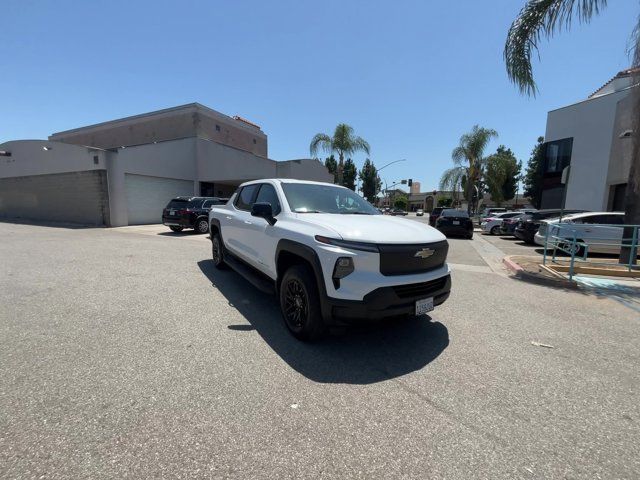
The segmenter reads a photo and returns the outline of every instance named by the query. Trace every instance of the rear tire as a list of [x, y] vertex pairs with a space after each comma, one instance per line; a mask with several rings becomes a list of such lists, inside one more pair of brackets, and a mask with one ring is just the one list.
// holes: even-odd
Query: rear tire
[[184, 227], [176, 226], [169, 226], [170, 230], [176, 233], [182, 232], [183, 228]]
[[500, 232], [500, 228], [499, 226], [495, 226], [491, 228], [490, 233], [492, 235], [498, 235]]
[[197, 219], [195, 225], [195, 231], [200, 234], [204, 234], [209, 232], [209, 226], [208, 221], [206, 218], [202, 217], [202, 218]]
[[285, 324], [294, 337], [302, 341], [313, 341], [319, 339], [325, 332], [326, 328], [321, 313], [319, 294], [315, 279], [308, 266], [302, 265], [294, 265], [285, 272], [280, 287], [279, 296], [282, 315]]
[[219, 233], [214, 233], [211, 238], [212, 248], [212, 258], [215, 268], [222, 270], [228, 268], [224, 260], [224, 246], [221, 237]]

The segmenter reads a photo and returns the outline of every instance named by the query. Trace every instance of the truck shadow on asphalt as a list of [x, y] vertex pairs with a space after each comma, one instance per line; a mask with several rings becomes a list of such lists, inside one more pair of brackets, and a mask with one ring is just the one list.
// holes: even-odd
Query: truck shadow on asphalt
[[262, 293], [233, 271], [221, 271], [216, 269], [211, 260], [198, 261], [198, 266], [212, 284], [251, 325], [227, 325], [239, 334], [247, 334], [254, 329], [281, 358], [293, 369], [313, 381], [324, 383], [369, 384], [396, 378], [421, 369], [437, 358], [449, 345], [448, 329], [441, 323], [432, 321], [431, 317], [379, 322], [369, 325], [350, 328], [342, 335], [330, 335], [316, 343], [304, 343], [297, 340], [289, 333], [281, 317], [276, 297]]

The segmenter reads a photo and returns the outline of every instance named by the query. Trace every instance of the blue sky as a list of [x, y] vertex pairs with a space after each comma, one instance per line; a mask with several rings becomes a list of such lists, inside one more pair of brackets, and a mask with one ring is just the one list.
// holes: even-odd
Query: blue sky
[[[618, 71], [628, 67], [627, 42], [640, 9], [637, 0], [615, 0], [591, 25], [579, 26], [541, 45], [541, 60], [533, 65], [541, 93], [534, 99], [521, 96], [507, 79], [502, 58], [505, 33], [525, 0], [456, 1], [280, 1], [58, 1], [0, 0], [2, 11], [0, 97], [0, 141], [28, 138], [44, 138], [53, 132], [195, 101], [230, 115], [238, 114], [259, 124], [269, 137], [269, 156], [277, 160], [307, 157], [310, 139], [317, 132], [331, 133], [338, 122], [350, 123], [372, 146], [371, 159], [379, 166], [402, 157], [408, 160], [385, 169], [381, 174], [388, 182], [409, 177], [422, 182], [423, 190], [436, 188], [441, 172], [451, 165], [450, 154], [461, 134], [476, 124], [496, 129], [501, 136], [490, 147], [507, 144], [525, 163], [538, 135], [544, 134], [547, 111], [585, 98]], [[359, 167], [365, 159], [360, 155], [354, 159]]]

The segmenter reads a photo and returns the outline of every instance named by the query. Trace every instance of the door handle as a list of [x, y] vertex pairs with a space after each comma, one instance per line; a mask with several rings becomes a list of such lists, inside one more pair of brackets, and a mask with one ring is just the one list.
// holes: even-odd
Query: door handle
[[244, 223], [248, 225], [251, 225], [252, 223], [251, 221], [245, 220]]
[[231, 220], [233, 218], [230, 216], [225, 216], [225, 217], [227, 220]]

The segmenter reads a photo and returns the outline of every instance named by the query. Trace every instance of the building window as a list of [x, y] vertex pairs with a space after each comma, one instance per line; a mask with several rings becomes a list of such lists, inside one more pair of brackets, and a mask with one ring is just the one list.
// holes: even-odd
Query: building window
[[571, 159], [573, 138], [562, 139], [546, 143], [545, 166], [544, 173], [559, 173], [570, 164]]
[[93, 159], [94, 164], [98, 165], [99, 163], [99, 156], [95, 155], [94, 154]]
[[253, 140], [253, 144], [256, 144], [257, 142], [255, 138]]
[[221, 130], [220, 126], [218, 125], [216, 125], [215, 128], [217, 132], [220, 132]]

